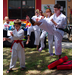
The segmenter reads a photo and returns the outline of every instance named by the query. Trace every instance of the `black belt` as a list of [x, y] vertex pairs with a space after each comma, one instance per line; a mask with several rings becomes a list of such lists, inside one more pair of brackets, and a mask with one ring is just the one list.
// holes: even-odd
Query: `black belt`
[[55, 28], [63, 31], [66, 31], [62, 28]]
[[65, 29], [61, 28], [55, 28], [61, 30], [65, 32], [69, 33], [69, 31], [66, 27]]

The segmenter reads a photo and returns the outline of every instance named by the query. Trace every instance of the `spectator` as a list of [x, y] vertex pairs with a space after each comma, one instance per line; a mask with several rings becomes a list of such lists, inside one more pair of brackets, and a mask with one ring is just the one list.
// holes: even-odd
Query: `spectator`
[[8, 28], [10, 23], [9, 19], [10, 18], [6, 16], [5, 18], [5, 22], [3, 26], [3, 29], [6, 30], [8, 29], [6, 28]]

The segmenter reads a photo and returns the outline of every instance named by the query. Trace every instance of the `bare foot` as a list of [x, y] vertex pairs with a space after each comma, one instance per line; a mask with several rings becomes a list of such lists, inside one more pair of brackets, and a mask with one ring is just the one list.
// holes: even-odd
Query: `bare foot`
[[37, 50], [38, 52], [38, 49]]
[[36, 48], [37, 46], [37, 52], [39, 47], [37, 44]]

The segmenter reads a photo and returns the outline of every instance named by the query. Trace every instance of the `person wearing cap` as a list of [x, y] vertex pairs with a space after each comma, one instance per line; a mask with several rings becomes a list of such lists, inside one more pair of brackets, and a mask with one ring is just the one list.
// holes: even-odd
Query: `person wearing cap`
[[[37, 46], [37, 50], [38, 50], [40, 38], [40, 30], [39, 26], [35, 25], [36, 26], [32, 26], [28, 28], [27, 32], [28, 38], [26, 44], [28, 44], [30, 40], [31, 31], [32, 32], [36, 33], [35, 34], [35, 40], [34, 44]], [[40, 16], [38, 8], [36, 11], [35, 9], [35, 17], [34, 15], [31, 19], [35, 20], [33, 21], [39, 21], [37, 20], [41, 19], [42, 16]]]

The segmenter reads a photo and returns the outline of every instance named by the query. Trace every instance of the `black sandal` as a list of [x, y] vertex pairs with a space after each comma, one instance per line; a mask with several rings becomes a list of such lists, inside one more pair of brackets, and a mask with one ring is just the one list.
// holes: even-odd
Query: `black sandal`
[[8, 70], [8, 73], [12, 72], [14, 70], [9, 70], [9, 68], [6, 72], [6, 74]]
[[22, 66], [21, 71], [23, 71], [27, 68], [23, 67]]

